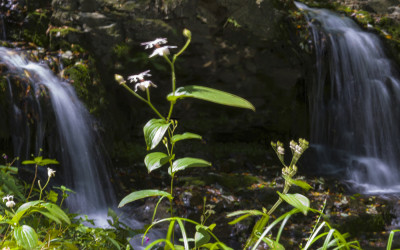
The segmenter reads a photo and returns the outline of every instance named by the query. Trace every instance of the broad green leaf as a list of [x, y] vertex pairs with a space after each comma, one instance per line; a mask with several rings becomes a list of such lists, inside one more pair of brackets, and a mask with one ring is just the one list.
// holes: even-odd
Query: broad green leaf
[[119, 207], [121, 207], [127, 204], [128, 203], [141, 199], [153, 196], [165, 196], [169, 199], [171, 200], [173, 197], [168, 193], [164, 191], [156, 190], [143, 190], [139, 191], [133, 192], [122, 199], [118, 206]]
[[177, 160], [173, 162], [172, 168], [172, 172], [171, 169], [171, 167], [169, 167], [168, 171], [170, 175], [178, 171], [183, 170], [187, 168], [198, 167], [206, 167], [211, 166], [211, 163], [201, 159], [195, 158], [186, 157]]
[[307, 191], [310, 189], [312, 189], [312, 185], [311, 187], [307, 182], [300, 180], [295, 180], [287, 176], [284, 176], [285, 180], [286, 180], [290, 183], [294, 185], [298, 186], [303, 189]]
[[14, 237], [18, 245], [26, 249], [31, 249], [35, 248], [38, 244], [38, 237], [34, 229], [31, 227], [27, 225], [22, 225], [24, 226], [19, 226], [14, 229]]
[[13, 174], [17, 174], [18, 172], [18, 168], [16, 167], [8, 166], [0, 165], [0, 169], [8, 171], [12, 173]]
[[150, 150], [156, 147], [162, 139], [163, 138], [165, 133], [170, 125], [171, 124], [162, 119], [151, 119], [151, 120], [147, 122], [143, 129], [144, 131], [144, 135], [147, 147], [147, 150]]
[[36, 200], [38, 201], [33, 201], [25, 203], [19, 207], [15, 213], [15, 214], [12, 219], [12, 222], [18, 224], [19, 222], [19, 221], [27, 211], [29, 209], [44, 201]]
[[174, 93], [170, 93], [167, 97], [167, 101], [176, 102], [176, 100], [189, 97], [199, 99], [224, 105], [242, 108], [246, 108], [255, 111], [255, 107], [248, 101], [238, 96], [222, 91], [202, 86], [191, 85], [189, 86], [184, 86], [177, 89]]
[[210, 234], [207, 231], [207, 227], [200, 225], [196, 225], [195, 242], [195, 248], [198, 248], [203, 245], [209, 242], [210, 238]]
[[58, 198], [58, 193], [57, 193], [52, 190], [51, 189], [47, 196], [47, 199], [52, 202], [55, 203], [57, 202]]
[[44, 210], [37, 209], [33, 209], [32, 212], [37, 212], [42, 214], [51, 220], [57, 222], [55, 223], [60, 224], [62, 223], [61, 220], [51, 213], [46, 210], [42, 209]]
[[161, 167], [165, 164], [170, 160], [170, 158], [167, 154], [160, 152], [154, 152], [147, 155], [146, 156], [144, 160], [144, 162], [148, 170], [148, 173]]
[[175, 143], [181, 140], [192, 139], [199, 139], [201, 140], [202, 138], [203, 137], [197, 134], [186, 132], [182, 134], [179, 134], [175, 135], [171, 138], [171, 142], [174, 143]]
[[305, 215], [306, 215], [308, 211], [310, 206], [310, 202], [308, 198], [300, 194], [283, 194], [279, 192], [277, 192], [280, 197], [288, 203], [294, 207], [300, 210]]
[[34, 160], [26, 160], [21, 163], [24, 164], [36, 164], [40, 166], [44, 166], [50, 164], [59, 164], [59, 162], [57, 160], [53, 159], [43, 159], [43, 157], [41, 156], [37, 157], [35, 157]]
[[50, 213], [66, 223], [69, 224], [71, 223], [69, 218], [65, 212], [57, 205], [52, 203], [42, 203], [41, 205], [47, 209]]

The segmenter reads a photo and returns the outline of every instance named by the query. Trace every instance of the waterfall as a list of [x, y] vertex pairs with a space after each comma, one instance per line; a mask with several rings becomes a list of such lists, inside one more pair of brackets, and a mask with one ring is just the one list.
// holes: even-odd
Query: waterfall
[[295, 3], [298, 8], [304, 10], [313, 37], [316, 57], [316, 68], [315, 81], [310, 88], [309, 96], [311, 123], [311, 141], [319, 154], [325, 158], [320, 165], [334, 169], [344, 169], [350, 183], [362, 193], [400, 192], [400, 183], [398, 167], [400, 160], [400, 132], [399, 113], [400, 82], [392, 63], [386, 55], [378, 36], [363, 30], [352, 20], [327, 10], [310, 8], [303, 4]]
[[[108, 177], [105, 162], [99, 149], [99, 144], [93, 126], [93, 121], [90, 115], [78, 98], [72, 86], [56, 77], [50, 69], [43, 64], [32, 62], [10, 49], [0, 48], [0, 62], [6, 66], [10, 74], [26, 75], [29, 79], [28, 88], [34, 93], [29, 95], [33, 104], [37, 126], [35, 146], [37, 155], [39, 149], [43, 144], [45, 128], [43, 124], [43, 118], [41, 106], [42, 92], [48, 93], [55, 119], [60, 145], [49, 145], [60, 149], [61, 155], [59, 160], [63, 168], [64, 185], [76, 192], [69, 197], [66, 202], [71, 211], [90, 215], [100, 211], [105, 223], [107, 206], [111, 204], [115, 204], [113, 190]], [[29, 127], [26, 126], [27, 122], [22, 117], [22, 112], [16, 105], [12, 104], [13, 125], [17, 132], [13, 135], [15, 139], [16, 153], [22, 153], [22, 136], [27, 140], [29, 148]], [[13, 99], [12, 87], [9, 83], [9, 96]], [[60, 172], [55, 166], [55, 171]], [[24, 150], [26, 155], [28, 150]]]

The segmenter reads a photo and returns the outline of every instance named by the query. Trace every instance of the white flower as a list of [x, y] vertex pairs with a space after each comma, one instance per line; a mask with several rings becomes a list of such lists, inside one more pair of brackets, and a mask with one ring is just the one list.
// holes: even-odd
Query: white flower
[[141, 43], [142, 46], [145, 46], [145, 49], [147, 49], [159, 46], [161, 44], [165, 44], [167, 43], [167, 39], [165, 38], [158, 38], [153, 41], [152, 41]]
[[14, 207], [15, 206], [15, 202], [11, 200], [10, 200], [6, 202], [6, 206], [10, 208]]
[[13, 200], [13, 195], [8, 195], [2, 198], [3, 199], [3, 203], [6, 199], [8, 201]]
[[47, 168], [48, 172], [48, 177], [51, 178], [49, 177], [54, 177], [55, 175], [56, 170], [55, 172], [53, 169], [49, 168]]
[[152, 82], [149, 80], [145, 80], [147, 81], [142, 81], [136, 84], [135, 87], [135, 92], [137, 92], [137, 88], [142, 89], [140, 90], [144, 91], [151, 86], [153, 87], [157, 87], [157, 85], [156, 85]]
[[134, 82], [143, 81], [145, 76], [149, 76], [150, 78], [151, 74], [149, 74], [150, 70], [146, 70], [148, 71], [145, 71], [141, 73], [134, 75], [129, 76], [127, 79]]
[[284, 151], [285, 151], [283, 147], [279, 146], [278, 146], [277, 150], [278, 154], [283, 155], [284, 155]]
[[172, 48], [177, 48], [177, 46], [165, 46], [157, 48], [153, 51], [153, 53], [148, 57], [150, 58], [157, 55], [161, 56], [165, 55], [169, 55], [170, 54], [169, 49]]
[[290, 147], [293, 151], [294, 150], [296, 149], [296, 145], [298, 145], [293, 141], [291, 141], [290, 143]]
[[300, 154], [301, 154], [303, 150], [301, 146], [297, 145], [295, 147], [295, 153]]

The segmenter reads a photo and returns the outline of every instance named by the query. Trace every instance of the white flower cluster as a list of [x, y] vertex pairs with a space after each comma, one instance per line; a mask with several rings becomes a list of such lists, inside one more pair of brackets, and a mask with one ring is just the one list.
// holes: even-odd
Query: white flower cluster
[[13, 200], [14, 196], [12, 195], [8, 195], [2, 198], [4, 203], [6, 199], [7, 200], [6, 205], [7, 207], [11, 208], [15, 206], [15, 202]]
[[165, 44], [167, 43], [167, 39], [165, 38], [158, 38], [153, 41], [152, 41], [141, 43], [142, 46], [145, 46], [145, 49], [153, 48], [154, 47], [155, 49], [151, 55], [148, 57], [150, 58], [157, 55], [162, 56], [167, 55], [171, 54], [170, 53], [169, 49], [173, 48], [177, 48], [177, 46], [170, 46], [166, 45], [164, 46], [160, 46], [161, 44]]
[[131, 81], [129, 82], [138, 82], [135, 86], [135, 91], [136, 93], [138, 88], [144, 91], [151, 86], [154, 87], [158, 87], [152, 81], [143, 79], [146, 76], [151, 76], [151, 74], [149, 74], [150, 70], [148, 70], [141, 73], [134, 75], [129, 76], [127, 79]]
[[295, 154], [302, 154], [303, 152], [303, 148], [295, 142], [293, 141], [290, 142], [290, 147]]
[[278, 146], [277, 149], [278, 154], [283, 155], [284, 155], [285, 151], [283, 147], [282, 146]]

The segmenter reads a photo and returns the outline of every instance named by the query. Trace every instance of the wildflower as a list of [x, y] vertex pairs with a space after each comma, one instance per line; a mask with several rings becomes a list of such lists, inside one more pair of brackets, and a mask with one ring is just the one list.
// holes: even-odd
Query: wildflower
[[168, 55], [170, 54], [169, 49], [172, 48], [177, 48], [177, 46], [164, 46], [162, 47], [156, 48], [153, 52], [149, 57], [150, 58], [157, 55], [161, 56]]
[[297, 145], [295, 147], [295, 153], [300, 154], [302, 154], [303, 150], [301, 146]]
[[127, 79], [131, 82], [133, 81], [134, 82], [143, 81], [145, 76], [151, 76], [151, 74], [149, 74], [150, 70], [146, 70], [148, 71], [145, 71], [141, 73], [134, 75], [129, 76]]
[[6, 206], [9, 208], [11, 208], [15, 206], [15, 202], [12, 200], [6, 202]]
[[155, 85], [152, 81], [148, 80], [144, 81], [144, 80], [140, 82], [135, 85], [135, 92], [137, 92], [137, 88], [142, 89], [140, 90], [144, 91], [151, 86], [153, 87], [157, 87], [157, 85]]
[[126, 82], [123, 77], [124, 76], [118, 75], [120, 74], [115, 74], [114, 76], [116, 81], [120, 84], [125, 84]]
[[278, 154], [283, 155], [284, 155], [284, 151], [285, 151], [283, 147], [279, 146], [278, 146], [277, 150]]
[[142, 46], [145, 46], [145, 49], [153, 48], [154, 47], [158, 48], [160, 45], [161, 44], [165, 44], [167, 43], [167, 39], [165, 38], [158, 38], [153, 41], [152, 41], [141, 43]]
[[150, 238], [146, 236], [145, 237], [145, 243], [147, 244], [150, 240]]
[[55, 175], [56, 170], [55, 172], [53, 169], [49, 168], [47, 168], [48, 172], [48, 177], [51, 178], [49, 177], [54, 177]]
[[292, 140], [290, 143], [290, 148], [293, 150], [297, 149], [296, 148], [297, 143]]
[[15, 202], [13, 200], [13, 195], [8, 195], [2, 198], [4, 203], [5, 200], [7, 200], [6, 205], [7, 207], [11, 208], [15, 206]]

